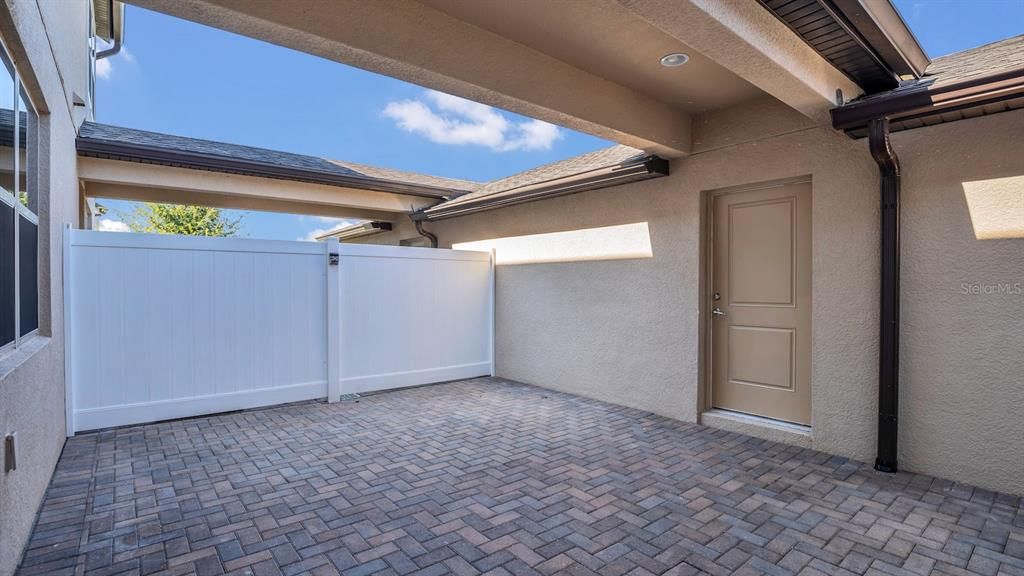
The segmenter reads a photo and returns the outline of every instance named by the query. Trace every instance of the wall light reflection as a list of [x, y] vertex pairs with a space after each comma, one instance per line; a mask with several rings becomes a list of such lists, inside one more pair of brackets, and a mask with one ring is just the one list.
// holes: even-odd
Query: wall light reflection
[[1015, 238], [1024, 238], [1024, 176], [1010, 177], [964, 182], [962, 184], [976, 238], [980, 240]]
[[508, 237], [453, 244], [453, 249], [489, 251], [494, 248], [496, 257], [496, 264], [503, 265], [649, 258], [653, 257], [647, 221], [628, 224], [522, 236]]

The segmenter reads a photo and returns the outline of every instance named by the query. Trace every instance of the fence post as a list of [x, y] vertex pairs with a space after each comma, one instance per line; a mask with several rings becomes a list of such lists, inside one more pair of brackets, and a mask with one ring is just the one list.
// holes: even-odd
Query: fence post
[[341, 320], [340, 294], [340, 246], [337, 238], [329, 238], [325, 243], [325, 248], [327, 255], [327, 287], [326, 291], [327, 303], [326, 309], [327, 325], [326, 345], [327, 349], [327, 390], [328, 402], [333, 403], [339, 401], [341, 396]]
[[490, 374], [492, 377], [496, 376], [495, 363], [495, 317], [496, 295], [496, 253], [493, 246], [490, 251], [490, 256], [489, 263], [490, 267], [489, 276], [489, 305], [489, 332], [490, 360]]
[[62, 279], [63, 303], [64, 372], [65, 386], [66, 436], [73, 437], [76, 431], [72, 361], [75, 343], [72, 329], [72, 281], [71, 277], [72, 239], [73, 230], [70, 223], [63, 224]]

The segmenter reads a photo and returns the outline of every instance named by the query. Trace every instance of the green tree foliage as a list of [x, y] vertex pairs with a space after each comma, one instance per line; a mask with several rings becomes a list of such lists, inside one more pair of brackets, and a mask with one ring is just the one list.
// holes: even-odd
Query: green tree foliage
[[132, 232], [201, 236], [228, 237], [236, 235], [240, 230], [242, 217], [230, 218], [222, 214], [221, 209], [212, 207], [148, 203], [141, 203], [135, 209], [125, 220]]

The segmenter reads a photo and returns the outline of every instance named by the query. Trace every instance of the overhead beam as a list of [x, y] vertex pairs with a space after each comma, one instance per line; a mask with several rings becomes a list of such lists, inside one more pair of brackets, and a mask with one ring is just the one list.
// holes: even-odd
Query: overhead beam
[[681, 41], [762, 90], [822, 125], [830, 125], [829, 109], [837, 105], [836, 90], [841, 90], [846, 101], [861, 94], [863, 90], [819, 55], [789, 28], [756, 2], [713, 0], [616, 0], [622, 5], [664, 32]]
[[434, 204], [436, 200], [391, 193], [300, 182], [106, 159], [78, 157], [78, 177], [84, 182], [87, 196], [144, 201], [214, 206], [226, 208], [374, 219], [386, 219], [395, 215], [413, 212]]
[[475, 26], [413, 0], [306, 0], [300, 3], [265, 0], [131, 0], [139, 6], [302, 51], [581, 131], [671, 158], [690, 153], [690, 116], [681, 110], [629, 88], [580, 69], [537, 50]]

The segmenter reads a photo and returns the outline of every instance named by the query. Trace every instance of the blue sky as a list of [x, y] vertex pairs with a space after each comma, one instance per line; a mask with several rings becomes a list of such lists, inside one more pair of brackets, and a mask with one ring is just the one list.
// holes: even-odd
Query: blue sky
[[[154, 131], [269, 148], [443, 176], [486, 181], [611, 145], [603, 140], [477, 104], [431, 92], [414, 85], [283, 48], [130, 6], [127, 8], [124, 52], [98, 65], [96, 117], [100, 122]], [[966, 49], [1024, 32], [1024, 0], [894, 0], [930, 57]], [[339, 225], [339, 221], [314, 217], [251, 212], [243, 220], [243, 235], [261, 238], [295, 239]], [[131, 203], [108, 200], [102, 202], [112, 210], [109, 219], [131, 210]], [[440, 118], [455, 119], [456, 125], [440, 122]]]
[[[488, 181], [610, 145], [607, 141], [463, 101], [448, 99], [411, 84], [291, 50], [141, 9], [127, 6], [125, 48], [96, 81], [96, 117], [99, 122], [135, 128], [294, 152], [442, 176]], [[338, 221], [318, 218], [255, 212], [245, 214], [242, 233], [251, 237], [293, 240], [307, 236], [312, 230], [333, 228]], [[429, 112], [464, 119], [462, 130], [437, 131]], [[113, 218], [131, 208], [131, 203], [105, 200]], [[402, 122], [417, 132], [399, 127]]]
[[922, 46], [931, 58], [957, 52], [1024, 33], [1024, 0], [894, 0], [894, 3]]

